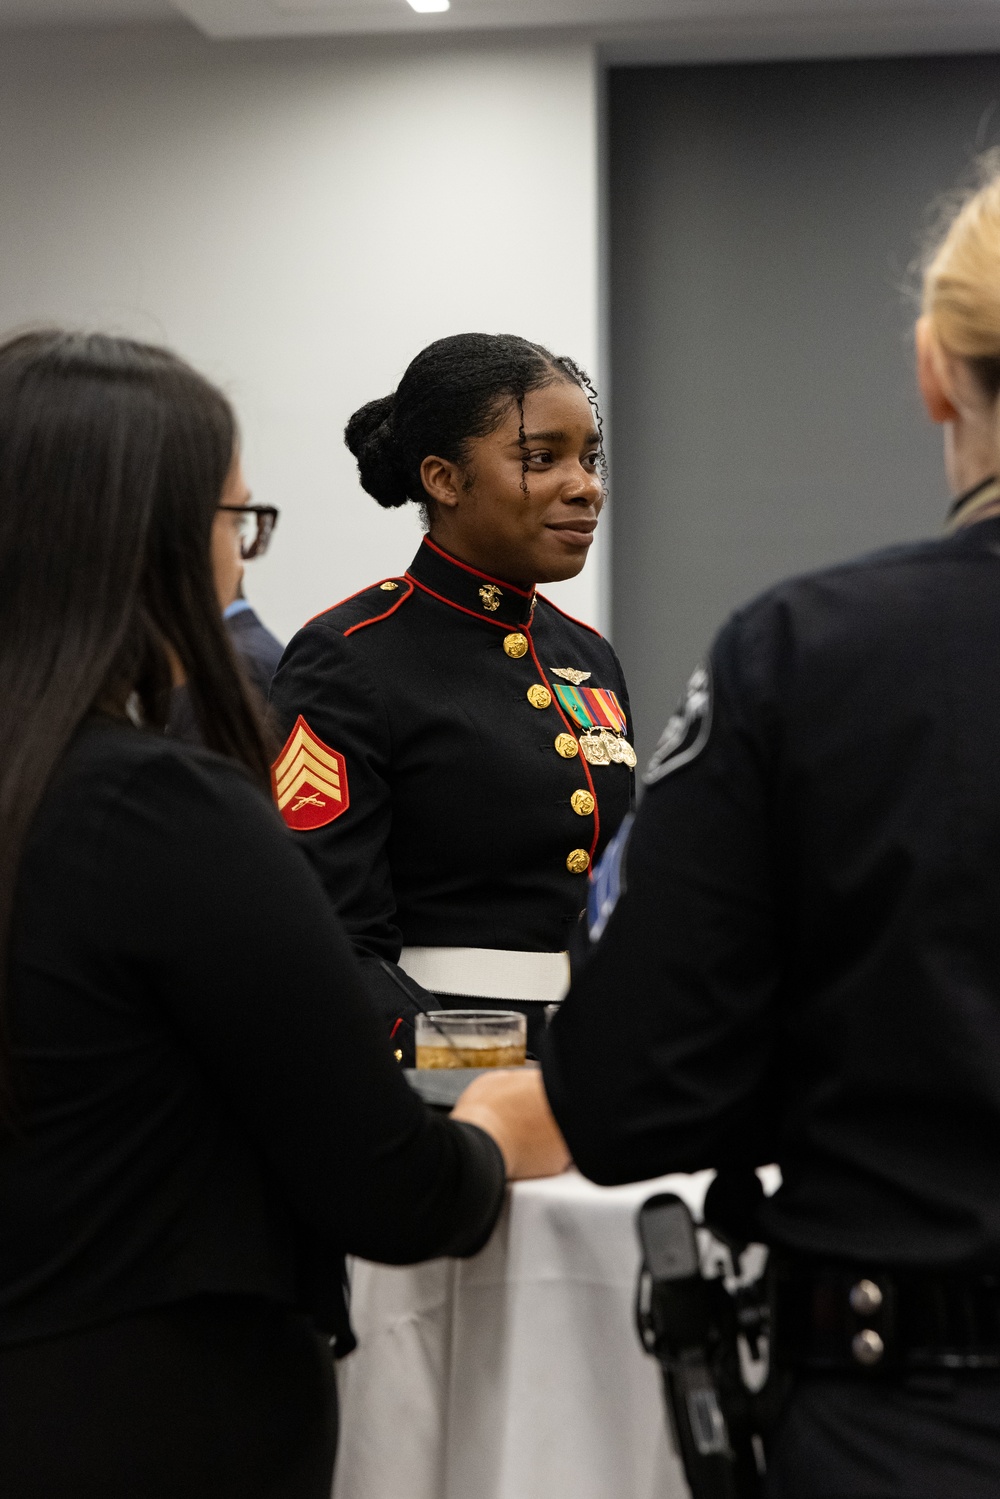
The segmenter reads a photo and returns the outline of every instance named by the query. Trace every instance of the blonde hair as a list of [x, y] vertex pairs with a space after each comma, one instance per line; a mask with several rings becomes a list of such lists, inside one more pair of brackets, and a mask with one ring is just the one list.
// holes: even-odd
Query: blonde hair
[[[978, 163], [981, 185], [956, 206], [952, 201], [945, 228], [926, 260], [923, 273], [922, 310], [941, 346], [949, 353], [968, 359], [991, 398], [1000, 388], [1000, 154], [992, 152]], [[996, 360], [996, 370], [989, 368]]]

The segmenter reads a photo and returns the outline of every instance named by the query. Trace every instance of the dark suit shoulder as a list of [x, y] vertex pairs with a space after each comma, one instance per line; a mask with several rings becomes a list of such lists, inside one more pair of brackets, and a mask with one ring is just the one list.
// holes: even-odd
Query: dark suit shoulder
[[319, 626], [347, 637], [392, 619], [413, 596], [414, 586], [407, 578], [399, 576], [384, 579], [350, 596], [313, 617], [303, 628], [307, 630]]
[[284, 649], [283, 645], [266, 627], [252, 609], [241, 611], [225, 621], [233, 646], [246, 665], [252, 680], [266, 698], [270, 682], [276, 670]]

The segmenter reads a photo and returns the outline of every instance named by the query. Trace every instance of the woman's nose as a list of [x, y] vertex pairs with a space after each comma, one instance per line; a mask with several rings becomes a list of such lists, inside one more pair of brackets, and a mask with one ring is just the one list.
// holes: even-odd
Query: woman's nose
[[589, 504], [595, 504], [601, 502], [604, 496], [604, 484], [600, 475], [581, 466], [573, 476], [569, 487], [564, 497], [568, 502], [583, 501]]

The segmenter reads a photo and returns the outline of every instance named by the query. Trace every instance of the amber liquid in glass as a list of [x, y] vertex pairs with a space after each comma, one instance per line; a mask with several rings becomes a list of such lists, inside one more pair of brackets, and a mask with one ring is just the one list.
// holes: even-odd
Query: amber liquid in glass
[[430, 1045], [418, 1044], [416, 1048], [416, 1065], [418, 1069], [498, 1068], [524, 1066], [526, 1058], [526, 1048], [523, 1042], [490, 1044], [464, 1045], [458, 1042], [452, 1046], [446, 1043]]

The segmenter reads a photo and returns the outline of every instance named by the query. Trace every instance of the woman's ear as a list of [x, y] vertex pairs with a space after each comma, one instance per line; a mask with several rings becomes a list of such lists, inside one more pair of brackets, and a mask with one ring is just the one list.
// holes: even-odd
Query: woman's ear
[[422, 462], [420, 468], [420, 477], [425, 491], [436, 504], [448, 510], [454, 510], [457, 506], [464, 488], [464, 479], [463, 472], [457, 464], [434, 456], [428, 456]]
[[916, 323], [915, 332], [916, 366], [918, 383], [925, 406], [931, 420], [941, 425], [958, 420], [958, 412], [952, 400], [947, 365], [928, 318], [923, 315]]

